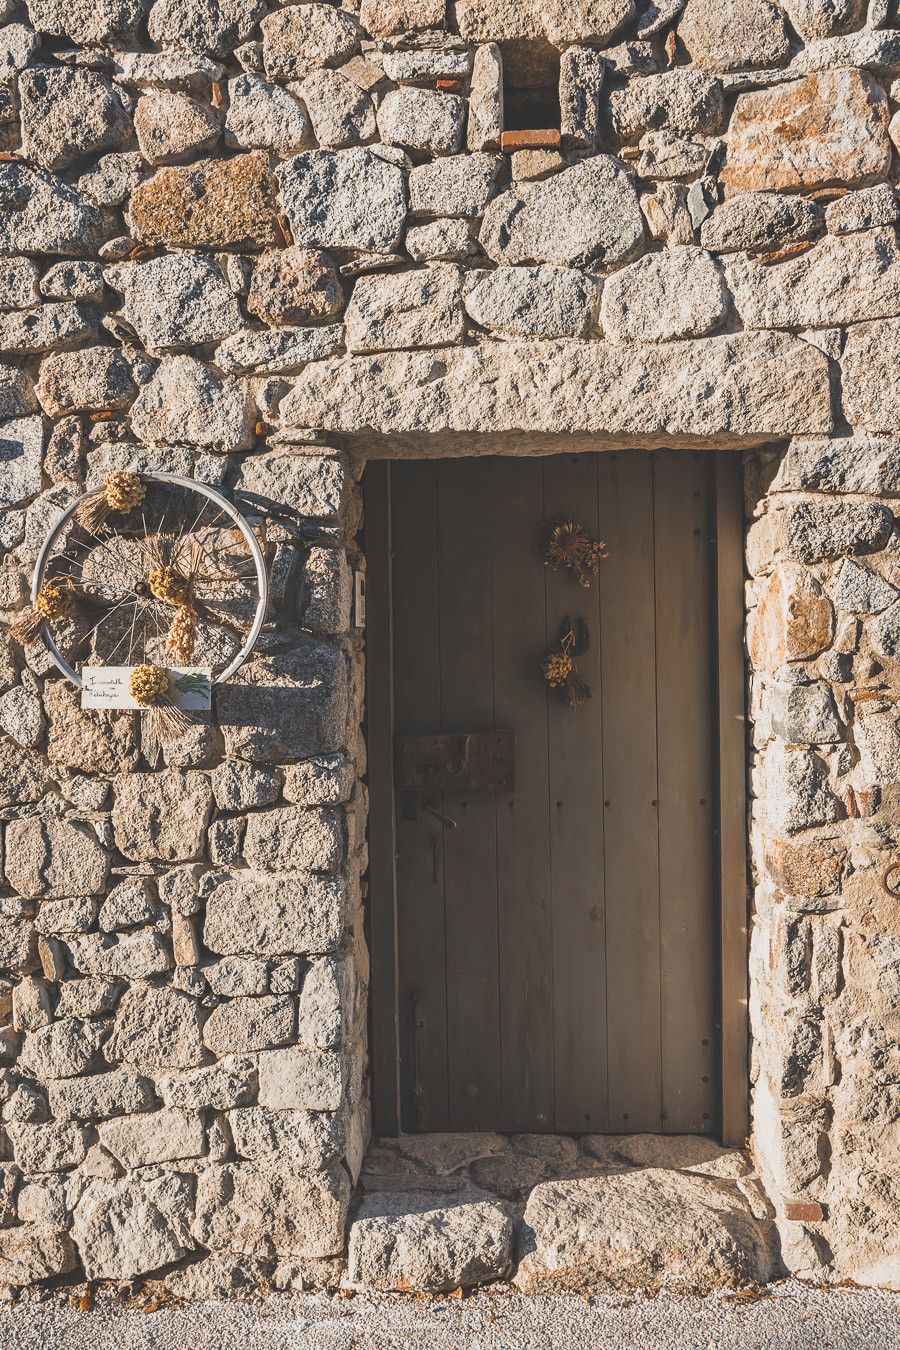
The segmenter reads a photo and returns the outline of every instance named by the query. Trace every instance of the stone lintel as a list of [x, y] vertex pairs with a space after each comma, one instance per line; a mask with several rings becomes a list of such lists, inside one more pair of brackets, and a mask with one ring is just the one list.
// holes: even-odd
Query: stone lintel
[[280, 405], [284, 426], [317, 427], [352, 438], [375, 433], [402, 445], [438, 437], [441, 453], [447, 453], [445, 437], [466, 439], [477, 434], [481, 453], [508, 434], [609, 437], [622, 446], [747, 446], [795, 435], [828, 434], [832, 428], [827, 357], [804, 340], [778, 332], [736, 334], [663, 344], [621, 345], [567, 341], [486, 343], [479, 346], [379, 353], [310, 363]]

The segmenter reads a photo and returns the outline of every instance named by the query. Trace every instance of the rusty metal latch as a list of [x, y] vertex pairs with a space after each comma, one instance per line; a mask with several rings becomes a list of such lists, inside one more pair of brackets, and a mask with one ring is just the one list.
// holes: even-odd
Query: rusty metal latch
[[885, 871], [882, 878], [882, 886], [886, 893], [894, 899], [900, 899], [900, 875], [897, 875], [897, 879], [892, 881], [892, 877], [896, 874], [900, 874], [900, 860], [895, 860]]
[[430, 815], [440, 822], [445, 827], [451, 830], [455, 830], [459, 828], [459, 822], [444, 814], [431, 805], [423, 803], [421, 807], [422, 811]]

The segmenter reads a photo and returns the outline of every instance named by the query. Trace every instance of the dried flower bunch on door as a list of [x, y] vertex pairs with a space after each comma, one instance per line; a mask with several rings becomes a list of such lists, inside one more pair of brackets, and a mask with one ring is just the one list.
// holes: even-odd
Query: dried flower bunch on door
[[576, 709], [587, 704], [592, 697], [591, 687], [579, 677], [575, 662], [575, 653], [586, 648], [580, 642], [575, 626], [565, 621], [558, 646], [548, 654], [543, 663], [543, 670], [546, 683], [552, 688], [561, 689], [565, 694], [567, 704], [569, 708]]
[[545, 528], [546, 538], [543, 550], [544, 565], [555, 571], [566, 570], [576, 579], [583, 588], [590, 588], [593, 577], [598, 573], [600, 561], [608, 556], [606, 543], [591, 537], [580, 524], [572, 520], [558, 520]]

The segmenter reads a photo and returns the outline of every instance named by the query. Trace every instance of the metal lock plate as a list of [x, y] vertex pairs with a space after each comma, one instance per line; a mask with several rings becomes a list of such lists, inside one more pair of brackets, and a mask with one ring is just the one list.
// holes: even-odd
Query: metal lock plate
[[515, 786], [515, 731], [409, 737], [396, 737], [396, 771], [398, 788], [423, 790], [449, 788], [465, 791], [490, 791], [512, 794]]

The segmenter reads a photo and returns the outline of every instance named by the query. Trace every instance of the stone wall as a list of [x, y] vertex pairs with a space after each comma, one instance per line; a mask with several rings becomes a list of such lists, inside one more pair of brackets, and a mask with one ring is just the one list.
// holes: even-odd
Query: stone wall
[[[150, 770], [134, 717], [83, 713], [38, 644], [23, 652], [0, 640], [0, 799], [5, 845], [0, 909], [0, 1285], [19, 1285], [73, 1272], [120, 1281], [167, 1269], [184, 1292], [208, 1253], [218, 1280], [332, 1281], [340, 1268], [347, 1205], [367, 1139], [362, 642], [350, 612], [361, 467], [366, 457], [669, 445], [747, 450], [749, 655], [752, 667], [754, 1142], [780, 1222], [784, 1260], [791, 1270], [899, 1281], [900, 917], [881, 884], [900, 830], [900, 572], [893, 504], [900, 492], [900, 273], [892, 137], [900, 138], [900, 23], [891, 0], [663, 0], [646, 6], [630, 0], [379, 0], [271, 5], [265, 0], [0, 0], [0, 611], [14, 618], [42, 535], [62, 505], [113, 467], [157, 467], [222, 485], [267, 529], [275, 600], [256, 657], [218, 697], [215, 723], [195, 729]], [[503, 137], [506, 86], [559, 83], [560, 147]]]

